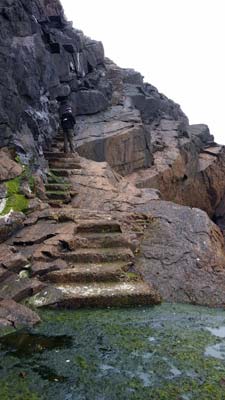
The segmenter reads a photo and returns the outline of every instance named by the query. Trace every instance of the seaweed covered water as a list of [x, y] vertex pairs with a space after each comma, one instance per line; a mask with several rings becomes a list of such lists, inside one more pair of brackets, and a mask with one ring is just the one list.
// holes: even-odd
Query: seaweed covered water
[[153, 308], [114, 309], [71, 311], [42, 311], [43, 323], [32, 330], [6, 333], [0, 339], [0, 400], [132, 400], [225, 400], [225, 312], [221, 310], [213, 310], [196, 306], [164, 304]]

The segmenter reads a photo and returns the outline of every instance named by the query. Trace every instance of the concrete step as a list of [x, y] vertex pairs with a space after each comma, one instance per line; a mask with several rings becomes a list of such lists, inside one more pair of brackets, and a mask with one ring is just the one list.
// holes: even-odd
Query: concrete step
[[129, 267], [129, 264], [121, 263], [115, 263], [90, 264], [82, 264], [73, 266], [73, 268], [69, 268], [59, 271], [52, 271], [46, 275], [46, 279], [52, 282], [57, 283], [68, 283], [77, 282], [75, 283], [84, 282], [82, 283], [89, 282], [112, 281], [120, 281], [125, 279], [125, 273]]
[[112, 282], [108, 283], [92, 283], [69, 285], [64, 284], [53, 287], [49, 287], [29, 300], [32, 306], [39, 307], [66, 308], [74, 309], [82, 307], [100, 307], [144, 305], [150, 305], [159, 304], [161, 300], [160, 295], [149, 285], [143, 282], [121, 282], [115, 283]]
[[121, 233], [121, 228], [119, 222], [115, 221], [105, 220], [96, 221], [98, 220], [88, 220], [81, 222], [77, 227], [77, 233], [101, 233], [114, 232]]
[[81, 241], [80, 247], [92, 247], [96, 248], [101, 247], [105, 248], [112, 247], [127, 247], [133, 249], [133, 245], [132, 244], [122, 233], [118, 232], [83, 232], [78, 234], [80, 235], [78, 236], [84, 237], [86, 240], [82, 246], [82, 242]]
[[61, 254], [61, 258], [68, 262], [75, 263], [102, 263], [106, 262], [125, 261], [132, 261], [134, 257], [133, 253], [129, 248], [119, 248], [83, 248], [70, 252]]

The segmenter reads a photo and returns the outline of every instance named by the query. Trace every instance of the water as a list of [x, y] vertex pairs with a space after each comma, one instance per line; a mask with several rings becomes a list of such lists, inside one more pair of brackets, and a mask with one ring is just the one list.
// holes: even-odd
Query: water
[[31, 330], [9, 333], [0, 338], [0, 400], [196, 400], [225, 400], [225, 312], [221, 310], [214, 310], [186, 305], [164, 305], [151, 308], [115, 309], [74, 311], [42, 311], [43, 323]]

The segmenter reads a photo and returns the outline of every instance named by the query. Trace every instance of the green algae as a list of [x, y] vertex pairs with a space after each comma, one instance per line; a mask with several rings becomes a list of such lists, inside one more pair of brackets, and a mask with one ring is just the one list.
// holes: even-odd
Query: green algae
[[[12, 382], [16, 385], [21, 384], [20, 370], [25, 373], [24, 383], [24, 394], [28, 389], [32, 395], [41, 400], [118, 400], [225, 400], [225, 354], [221, 353], [221, 359], [205, 355], [207, 347], [225, 343], [225, 339], [214, 335], [208, 330], [225, 326], [225, 311], [190, 306], [165, 304], [153, 308], [113, 309], [73, 311], [41, 311], [42, 323], [30, 332], [34, 343], [30, 347], [34, 351], [26, 354], [20, 349], [19, 355], [14, 335], [14, 344], [0, 343], [0, 356], [2, 369], [0, 369], [0, 384], [4, 387]], [[48, 340], [52, 343], [56, 343], [59, 337], [68, 338], [60, 347], [48, 345]], [[40, 341], [46, 344], [40, 349], [39, 345]], [[14, 397], [2, 397], [6, 400]]]
[[6, 382], [2, 382], [1, 386], [0, 387], [0, 395], [1, 400], [41, 400], [41, 397], [37, 394], [31, 391], [28, 386], [26, 381], [22, 378], [21, 378], [15, 382], [13, 376], [9, 376], [9, 380], [11, 377], [11, 383]]

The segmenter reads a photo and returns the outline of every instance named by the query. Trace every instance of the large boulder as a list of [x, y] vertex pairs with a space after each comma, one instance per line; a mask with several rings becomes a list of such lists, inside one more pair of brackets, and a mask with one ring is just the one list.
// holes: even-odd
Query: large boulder
[[153, 201], [144, 207], [140, 207], [140, 210], [150, 212], [153, 217], [153, 223], [149, 225], [144, 235], [144, 238], [140, 248], [140, 254], [136, 260], [140, 271], [146, 280], [150, 282], [158, 289], [164, 300], [175, 302], [186, 302], [196, 304], [212, 306], [225, 306], [225, 261], [224, 240], [220, 230], [208, 217], [206, 213], [198, 209], [193, 209], [164, 201]]

